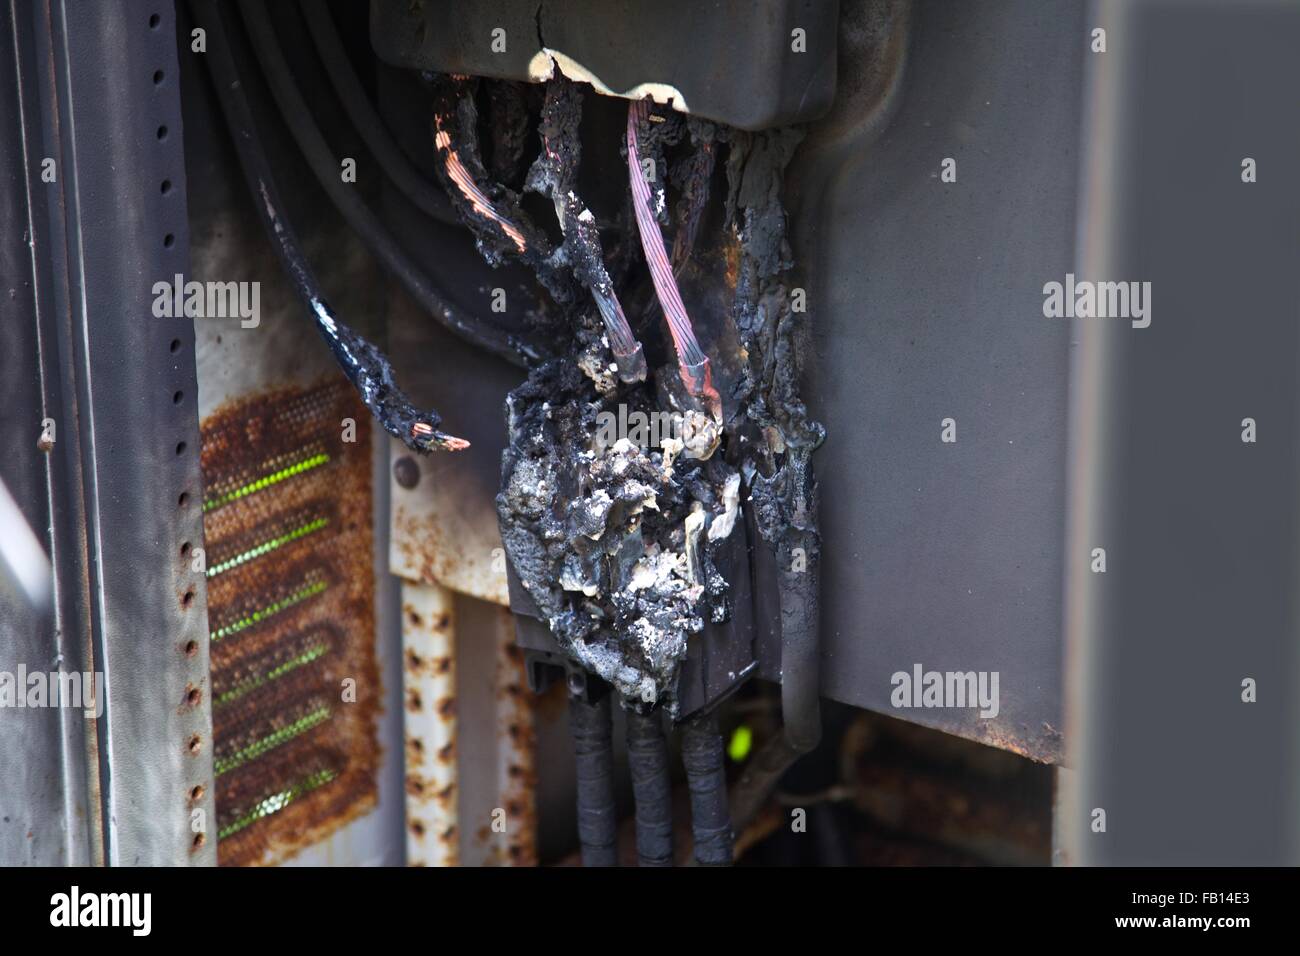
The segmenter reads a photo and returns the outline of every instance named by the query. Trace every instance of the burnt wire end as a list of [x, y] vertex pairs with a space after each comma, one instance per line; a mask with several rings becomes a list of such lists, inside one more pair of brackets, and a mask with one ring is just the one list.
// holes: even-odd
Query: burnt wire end
[[643, 382], [647, 374], [647, 367], [642, 348], [631, 332], [628, 322], [616, 297], [605, 295], [593, 288], [592, 293], [606, 328], [612, 353], [616, 360], [618, 377], [625, 383]]
[[498, 266], [508, 257], [517, 257], [534, 271], [539, 281], [557, 305], [564, 309], [575, 301], [578, 289], [563, 255], [552, 247], [545, 233], [534, 224], [521, 206], [516, 193], [491, 179], [483, 165], [476, 131], [478, 116], [472, 85], [460, 78], [429, 75], [426, 79], [432, 89], [435, 101], [434, 134], [438, 159], [437, 172], [458, 215], [475, 236], [479, 250], [491, 265]]
[[634, 211], [642, 246], [659, 302], [667, 319], [678, 357], [681, 378], [689, 393], [703, 404], [706, 410], [716, 419], [722, 418], [720, 398], [712, 383], [709, 359], [699, 345], [676, 283], [659, 226], [650, 208], [651, 190], [641, 164], [638, 143], [638, 125], [647, 121], [649, 115], [648, 106], [644, 101], [634, 101], [629, 105], [627, 133], [628, 167]]
[[460, 205], [468, 208], [467, 212], [493, 223], [521, 256], [528, 251], [528, 244], [521, 230], [512, 222], [500, 213], [489, 199], [479, 188], [472, 175], [462, 162], [457, 150], [453, 147], [447, 121], [441, 113], [434, 113], [435, 143], [438, 153], [443, 159], [446, 174], [459, 192]]
[[[435, 412], [418, 410], [394, 381], [391, 363], [376, 346], [336, 319], [328, 305], [308, 288], [300, 286], [300, 293], [310, 296], [309, 303], [319, 331], [329, 345], [338, 363], [371, 412], [384, 428], [414, 451], [425, 453], [435, 450], [458, 451], [469, 447], [469, 442], [437, 430], [441, 420]], [[264, 184], [262, 194], [274, 222], [276, 214], [267, 199]], [[314, 284], [310, 273], [305, 277]], [[293, 255], [301, 257], [296, 249]]]
[[263, 179], [259, 184], [262, 217], [277, 246], [299, 294], [308, 305], [318, 330], [329, 346], [338, 364], [376, 420], [391, 434], [413, 451], [424, 453], [436, 450], [459, 451], [469, 447], [469, 442], [438, 430], [442, 419], [435, 411], [417, 409], [395, 382], [391, 363], [377, 346], [337, 319], [323, 297], [292, 231], [278, 214], [273, 184]]

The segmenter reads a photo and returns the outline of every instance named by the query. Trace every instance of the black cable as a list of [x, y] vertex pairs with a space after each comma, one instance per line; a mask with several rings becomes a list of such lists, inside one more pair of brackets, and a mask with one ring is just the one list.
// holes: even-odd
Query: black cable
[[328, 305], [304, 255], [290, 223], [283, 217], [283, 206], [236, 67], [224, 23], [215, 0], [194, 0], [195, 17], [206, 29], [212, 41], [207, 56], [216, 89], [255, 206], [286, 272], [336, 359], [372, 413], [388, 431], [415, 451], [426, 452], [433, 449], [458, 450], [469, 446], [467, 442], [438, 431], [440, 419], [436, 413], [418, 410], [395, 383], [390, 363], [378, 348], [336, 318]]
[[[810, 456], [817, 445], [802, 436], [806, 431], [816, 433], [816, 442], [820, 443], [821, 426], [805, 422], [805, 429], [792, 428], [786, 434], [785, 462], [768, 478], [760, 471], [754, 476], [750, 499], [775, 505], [777, 522], [758, 518], [759, 530], [774, 546], [781, 631], [781, 685], [784, 734], [791, 747], [803, 754], [815, 749], [821, 738], [820, 693], [820, 536], [818, 526], [819, 492]], [[778, 342], [778, 353], [788, 343]]]
[[639, 866], [664, 867], [673, 865], [672, 797], [667, 744], [661, 721], [661, 714], [656, 710], [643, 714], [633, 708], [626, 710], [628, 759], [635, 802], [636, 841]]
[[617, 845], [616, 814], [613, 786], [613, 765], [611, 695], [605, 692], [597, 703], [589, 703], [582, 694], [572, 695], [570, 702], [570, 727], [576, 762], [577, 790], [577, 822], [583, 865], [587, 867], [617, 866]]
[[685, 722], [682, 741], [682, 755], [690, 793], [695, 861], [702, 865], [724, 866], [732, 864], [733, 836], [727, 798], [723, 742], [715, 715], [710, 714]]
[[354, 188], [341, 180], [339, 162], [331, 152], [295, 82], [281, 51], [263, 3], [241, 0], [240, 7], [258, 61], [286, 125], [321, 186], [344, 218], [378, 260], [437, 321], [465, 341], [485, 349], [517, 365], [526, 365], [525, 355], [531, 355], [520, 342], [503, 332], [460, 313], [446, 301], [419, 267], [402, 249], [384, 226], [365, 204]]
[[459, 221], [445, 194], [430, 181], [421, 175], [394, 140], [375, 110], [352, 65], [324, 0], [301, 0], [300, 5], [315, 47], [347, 116], [362, 138], [384, 174], [413, 205], [432, 218], [446, 224], [459, 225]]

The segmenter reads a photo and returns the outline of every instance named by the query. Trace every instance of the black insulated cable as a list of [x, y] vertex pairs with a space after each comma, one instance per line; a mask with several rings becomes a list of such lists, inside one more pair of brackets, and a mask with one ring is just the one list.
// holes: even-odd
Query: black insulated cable
[[626, 383], [644, 381], [647, 371], [643, 350], [631, 330], [604, 262], [600, 236], [593, 213], [583, 204], [576, 191], [581, 145], [579, 129], [582, 115], [583, 96], [578, 85], [562, 77], [548, 82], [540, 123], [542, 151], [528, 176], [527, 188], [551, 197], [564, 238], [564, 249], [576, 277], [590, 292], [604, 323], [610, 349], [615, 358], [619, 378]]
[[522, 367], [532, 352], [504, 332], [466, 316], [444, 299], [418, 265], [409, 257], [362, 199], [354, 187], [342, 181], [338, 159], [332, 153], [295, 82], [280, 48], [265, 6], [261, 3], [242, 0], [239, 5], [257, 59], [283, 119], [316, 178], [339, 212], [384, 268], [401, 282], [414, 299], [441, 324], [468, 343], [484, 349]]
[[293, 284], [345, 374], [381, 425], [414, 451], [459, 450], [468, 447], [468, 442], [437, 430], [441, 420], [435, 412], [418, 410], [395, 383], [390, 363], [378, 348], [336, 318], [326, 301], [291, 226], [283, 214], [283, 206], [237, 70], [222, 17], [215, 0], [194, 0], [195, 19], [206, 29], [211, 40], [207, 56], [216, 89], [254, 204], [276, 251]]
[[[673, 242], [671, 261], [674, 276], [680, 277], [693, 251], [704, 216], [710, 193], [710, 183], [716, 165], [717, 145], [712, 139], [697, 141], [695, 153], [687, 163], [681, 186], [682, 197], [679, 203], [679, 223]], [[712, 125], [699, 122], [688, 118], [688, 124], [694, 139], [700, 132], [702, 127]]]
[[699, 865], [726, 866], [732, 864], [733, 836], [727, 798], [723, 741], [715, 715], [710, 714], [687, 721], [683, 728], [682, 753], [690, 795], [695, 860]]
[[576, 764], [577, 786], [577, 819], [582, 861], [585, 867], [617, 866], [617, 825], [613, 783], [613, 764], [611, 695], [604, 692], [596, 702], [589, 702], [582, 693], [571, 696], [569, 717]]
[[434, 183], [422, 176], [395, 141], [373, 106], [352, 65], [325, 0], [301, 0], [300, 6], [315, 47], [343, 109], [385, 175], [414, 206], [430, 217], [445, 224], [460, 225], [446, 197]]
[[805, 568], [801, 571], [793, 570], [795, 563], [792, 549], [782, 549], [778, 576], [781, 619], [782, 689], [784, 732], [789, 744], [802, 754], [812, 751], [820, 741], [822, 728], [820, 712], [819, 546], [815, 534], [804, 538]]
[[[785, 737], [793, 749], [805, 754], [816, 747], [821, 738], [820, 691], [820, 535], [818, 529], [819, 492], [810, 458], [814, 446], [799, 430], [791, 429], [786, 435], [785, 459], [771, 477], [756, 473], [751, 488], [751, 500], [764, 503], [757, 512], [785, 519], [779, 523], [760, 521], [760, 532], [774, 546], [781, 630], [781, 694]], [[808, 428], [820, 442], [820, 426]]]
[[659, 710], [643, 713], [631, 706], [626, 712], [628, 760], [635, 802], [636, 845], [639, 865], [649, 867], [668, 867], [673, 863], [672, 797], [668, 750]]

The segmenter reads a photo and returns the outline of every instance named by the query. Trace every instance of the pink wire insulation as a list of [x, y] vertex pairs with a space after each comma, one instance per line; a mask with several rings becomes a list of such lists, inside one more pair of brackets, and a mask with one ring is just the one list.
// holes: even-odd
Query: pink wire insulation
[[672, 272], [660, 228], [650, 209], [651, 193], [640, 160], [636, 125], [649, 117], [648, 106], [644, 101], [634, 101], [629, 106], [627, 132], [629, 178], [640, 239], [659, 302], [667, 319], [678, 357], [681, 377], [689, 392], [705, 403], [711, 413], [719, 415], [720, 399], [712, 385], [709, 359], [699, 345]]

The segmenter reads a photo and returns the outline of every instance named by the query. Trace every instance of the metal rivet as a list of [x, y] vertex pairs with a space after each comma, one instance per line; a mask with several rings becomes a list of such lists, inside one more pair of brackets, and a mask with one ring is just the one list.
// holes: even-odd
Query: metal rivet
[[395, 461], [393, 467], [393, 474], [398, 485], [406, 489], [413, 489], [419, 482], [420, 472], [418, 464], [409, 456], [402, 456]]

